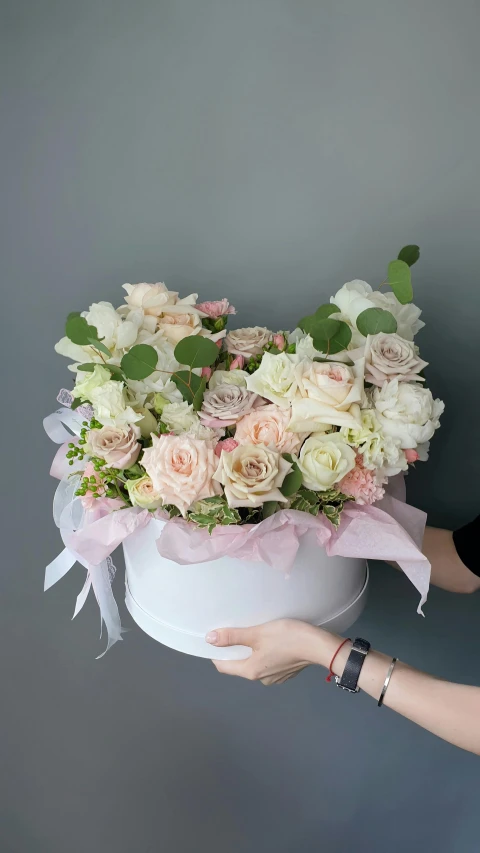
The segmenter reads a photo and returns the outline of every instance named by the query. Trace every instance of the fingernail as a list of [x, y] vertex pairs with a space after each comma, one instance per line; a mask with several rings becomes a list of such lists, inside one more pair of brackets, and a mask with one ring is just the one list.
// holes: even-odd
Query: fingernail
[[217, 642], [218, 638], [218, 633], [214, 631], [208, 633], [205, 638], [206, 642], [211, 644], [215, 644]]

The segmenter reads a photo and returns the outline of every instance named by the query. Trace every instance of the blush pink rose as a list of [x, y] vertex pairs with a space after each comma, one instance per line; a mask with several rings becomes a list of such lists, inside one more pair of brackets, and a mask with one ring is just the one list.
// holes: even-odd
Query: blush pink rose
[[137, 461], [141, 448], [138, 439], [140, 435], [140, 428], [134, 424], [126, 427], [104, 426], [100, 429], [91, 429], [87, 435], [87, 447], [90, 455], [105, 460], [108, 466], [119, 469], [125, 469], [130, 467]]
[[213, 389], [206, 391], [199, 416], [204, 425], [212, 428], [233, 425], [244, 415], [252, 409], [258, 399], [258, 395], [254, 394], [243, 387], [231, 384], [221, 384]]
[[151, 479], [156, 492], [164, 504], [171, 504], [177, 507], [184, 517], [189, 509], [195, 502], [222, 493], [218, 483], [212, 479], [218, 465], [218, 460], [215, 454], [215, 441], [196, 439], [184, 434], [178, 436], [164, 435], [159, 437], [152, 436], [152, 446], [144, 451], [142, 463]]
[[243, 369], [245, 365], [245, 358], [242, 356], [236, 356], [231, 363], [229, 368], [231, 371], [237, 369], [243, 370]]
[[222, 316], [236, 314], [236, 309], [231, 305], [227, 299], [223, 299], [216, 301], [208, 301], [196, 305], [197, 309], [211, 319], [217, 319]]
[[262, 444], [281, 453], [297, 453], [307, 435], [288, 432], [291, 416], [291, 409], [282, 409], [276, 405], [272, 404], [251, 411], [238, 421], [235, 434], [236, 441], [241, 444], [257, 445]]
[[239, 444], [234, 438], [229, 438], [218, 442], [215, 448], [215, 453], [217, 457], [221, 457], [222, 450], [226, 452], [232, 452]]
[[225, 340], [227, 351], [232, 354], [242, 356], [248, 359], [253, 356], [258, 355], [262, 352], [264, 347], [272, 339], [272, 332], [265, 328], [266, 327], [250, 327], [237, 329], [228, 333]]
[[274, 345], [278, 349], [282, 352], [286, 347], [286, 343], [285, 336], [281, 333], [277, 333], [273, 335], [272, 341]]

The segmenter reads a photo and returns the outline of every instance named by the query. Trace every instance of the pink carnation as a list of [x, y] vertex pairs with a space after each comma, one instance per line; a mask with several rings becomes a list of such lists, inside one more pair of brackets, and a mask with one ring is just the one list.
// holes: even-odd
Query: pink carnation
[[375, 475], [374, 471], [363, 468], [361, 453], [356, 455], [356, 467], [352, 470], [339, 482], [338, 487], [340, 491], [349, 496], [354, 498], [359, 505], [372, 504], [384, 497], [385, 490], [376, 481]]
[[234, 438], [229, 438], [218, 442], [215, 448], [215, 455], [220, 457], [223, 449], [226, 452], [231, 452], [239, 446], [239, 444]]
[[195, 305], [196, 309], [207, 316], [212, 319], [218, 319], [219, 317], [237, 313], [235, 309], [226, 298], [218, 301], [209, 301]]

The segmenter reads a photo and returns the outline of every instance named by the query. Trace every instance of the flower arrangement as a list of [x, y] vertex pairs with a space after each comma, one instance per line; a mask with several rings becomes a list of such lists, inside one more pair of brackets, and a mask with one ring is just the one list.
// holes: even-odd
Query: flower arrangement
[[162, 283], [125, 284], [125, 303], [116, 309], [108, 302], [93, 303], [87, 312], [69, 314], [65, 334], [55, 351], [71, 359], [75, 382], [72, 392], [62, 391], [59, 400], [82, 414], [81, 434], [69, 442], [66, 454], [76, 495], [87, 511], [108, 500], [109, 510], [135, 506], [169, 518], [179, 516], [211, 533], [217, 525], [256, 524], [286, 508], [314, 515], [322, 514], [337, 528], [346, 502], [369, 505], [381, 499], [389, 478], [428, 458], [428, 447], [444, 407], [425, 386], [425, 367], [413, 338], [424, 325], [412, 300], [411, 267], [419, 258], [418, 246], [406, 246], [388, 266], [387, 280], [376, 290], [359, 279], [343, 285], [328, 302], [297, 323], [293, 331], [274, 331], [262, 326], [227, 330], [227, 323], [236, 312], [227, 300], [198, 303], [196, 294], [181, 298]]

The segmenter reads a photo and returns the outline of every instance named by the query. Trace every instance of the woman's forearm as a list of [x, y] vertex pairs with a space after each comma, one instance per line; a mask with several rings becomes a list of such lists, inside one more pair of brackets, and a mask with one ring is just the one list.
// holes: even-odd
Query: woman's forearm
[[[443, 681], [416, 670], [398, 661], [393, 672], [384, 700], [384, 704], [436, 735], [459, 747], [480, 755], [480, 688]], [[392, 657], [370, 650], [365, 660], [359, 679], [359, 687], [378, 701]], [[342, 638], [319, 629], [313, 629], [307, 643], [310, 647], [306, 652], [313, 662], [327, 667]], [[349, 642], [341, 650], [335, 660], [333, 669], [336, 675], [341, 675], [350, 651]]]
[[430, 527], [426, 527], [422, 549], [432, 566], [431, 582], [442, 589], [458, 593], [472, 593], [480, 588], [480, 578], [466, 567], [458, 556], [453, 539], [453, 534], [449, 531]]

